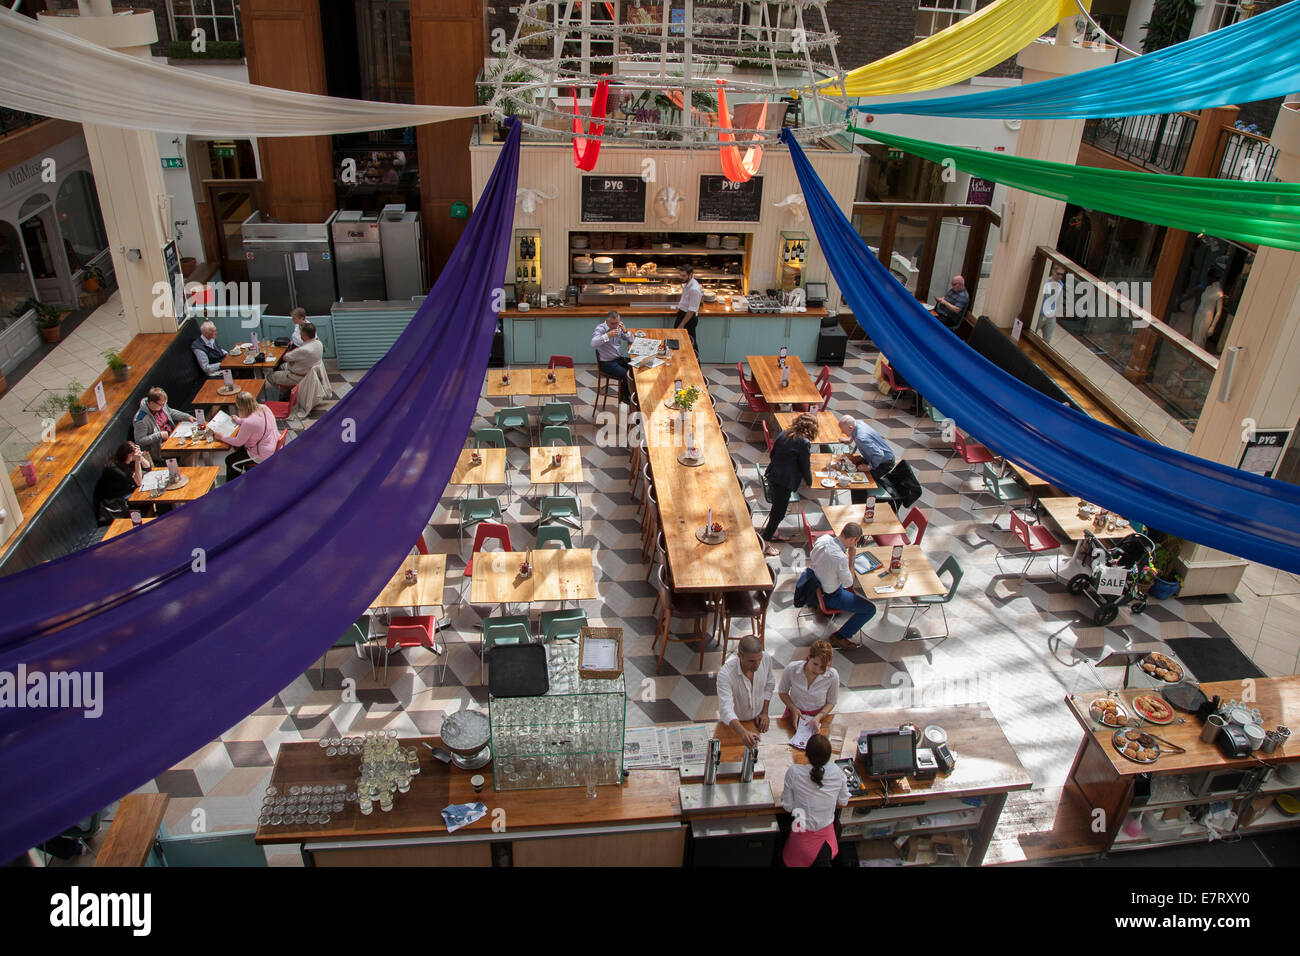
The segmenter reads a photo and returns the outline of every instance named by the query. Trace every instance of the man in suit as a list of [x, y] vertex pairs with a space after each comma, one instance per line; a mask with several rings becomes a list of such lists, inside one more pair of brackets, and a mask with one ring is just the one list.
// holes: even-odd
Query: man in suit
[[310, 322], [303, 322], [300, 326], [303, 345], [287, 352], [278, 368], [267, 376], [268, 384], [281, 388], [285, 393], [285, 398], [292, 388], [300, 382], [319, 364], [323, 363], [323, 345], [317, 337], [315, 325]]

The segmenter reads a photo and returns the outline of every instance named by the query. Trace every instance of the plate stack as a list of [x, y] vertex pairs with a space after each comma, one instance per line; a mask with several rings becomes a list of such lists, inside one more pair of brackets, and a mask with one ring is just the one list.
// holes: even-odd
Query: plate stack
[[739, 248], [740, 240], [739, 236], [729, 235], [725, 235], [721, 237], [721, 248], [725, 250], [735, 250]]
[[586, 249], [589, 245], [589, 237], [585, 234], [575, 234], [571, 240], [571, 247], [577, 249]]
[[581, 255], [573, 257], [573, 272], [581, 274], [587, 274], [592, 272], [593, 268], [593, 258], [587, 255]]
[[613, 270], [614, 260], [608, 256], [598, 256], [593, 261], [594, 272], [602, 274], [611, 274]]
[[709, 249], [717, 249], [720, 245], [720, 236], [716, 234], [709, 234], [706, 237], [705, 247]]

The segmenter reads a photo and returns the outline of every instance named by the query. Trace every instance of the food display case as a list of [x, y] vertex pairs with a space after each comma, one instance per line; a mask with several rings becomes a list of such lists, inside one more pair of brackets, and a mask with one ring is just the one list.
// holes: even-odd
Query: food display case
[[704, 289], [704, 302], [715, 302], [733, 295], [741, 295], [747, 290], [750, 236], [683, 233], [634, 233], [572, 232], [569, 238], [570, 268], [569, 281], [578, 286], [578, 302], [582, 305], [625, 305], [650, 307], [657, 304], [675, 304], [682, 291], [682, 267], [688, 264], [694, 266], [696, 278]]
[[489, 709], [494, 788], [498, 791], [575, 787], [587, 785], [618, 785], [622, 783], [626, 694], [623, 674], [611, 679], [583, 679], [579, 674], [578, 646], [567, 642], [546, 645], [549, 689], [545, 695], [532, 697], [490, 698]]

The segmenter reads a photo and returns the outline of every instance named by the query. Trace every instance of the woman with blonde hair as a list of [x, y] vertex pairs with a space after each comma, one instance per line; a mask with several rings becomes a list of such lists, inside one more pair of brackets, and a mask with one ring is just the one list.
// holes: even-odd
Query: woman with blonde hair
[[263, 461], [275, 451], [279, 440], [279, 433], [273, 413], [265, 406], [257, 402], [253, 395], [244, 390], [235, 397], [237, 414], [234, 419], [238, 426], [235, 432], [229, 437], [219, 437], [222, 442], [235, 448], [234, 452], [226, 456], [226, 481], [231, 480], [254, 465]]
[[829, 719], [838, 699], [839, 677], [837, 670], [831, 666], [833, 655], [832, 645], [825, 640], [816, 640], [810, 648], [808, 658], [803, 661], [792, 662], [784, 669], [778, 687], [778, 696], [787, 707], [782, 717], [793, 718], [795, 712], [815, 719], [820, 723]]
[[805, 413], [798, 416], [789, 427], [779, 434], [773, 444], [766, 476], [771, 500], [771, 509], [767, 524], [761, 534], [765, 544], [765, 553], [770, 556], [780, 555], [780, 551], [772, 542], [788, 539], [777, 535], [777, 530], [787, 511], [790, 498], [803, 482], [810, 486], [813, 482], [810, 463], [811, 445], [818, 432], [818, 421], [815, 415]]

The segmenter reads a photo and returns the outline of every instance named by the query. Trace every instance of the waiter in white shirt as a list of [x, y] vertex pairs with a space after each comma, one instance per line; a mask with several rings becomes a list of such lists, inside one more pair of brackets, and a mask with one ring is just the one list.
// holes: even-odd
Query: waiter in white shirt
[[766, 732], [770, 723], [768, 708], [776, 685], [771, 656], [764, 652], [762, 643], [754, 636], [745, 636], [739, 643], [737, 655], [728, 659], [719, 671], [717, 677], [717, 691], [720, 721], [735, 730], [747, 748], [756, 748], [758, 738], [745, 727], [743, 722], [752, 720], [759, 733]]
[[696, 330], [698, 322], [698, 313], [702, 299], [702, 287], [694, 277], [694, 266], [687, 264], [681, 268], [684, 278], [683, 291], [677, 307], [675, 328], [686, 328], [698, 356], [698, 347], [696, 337]]

